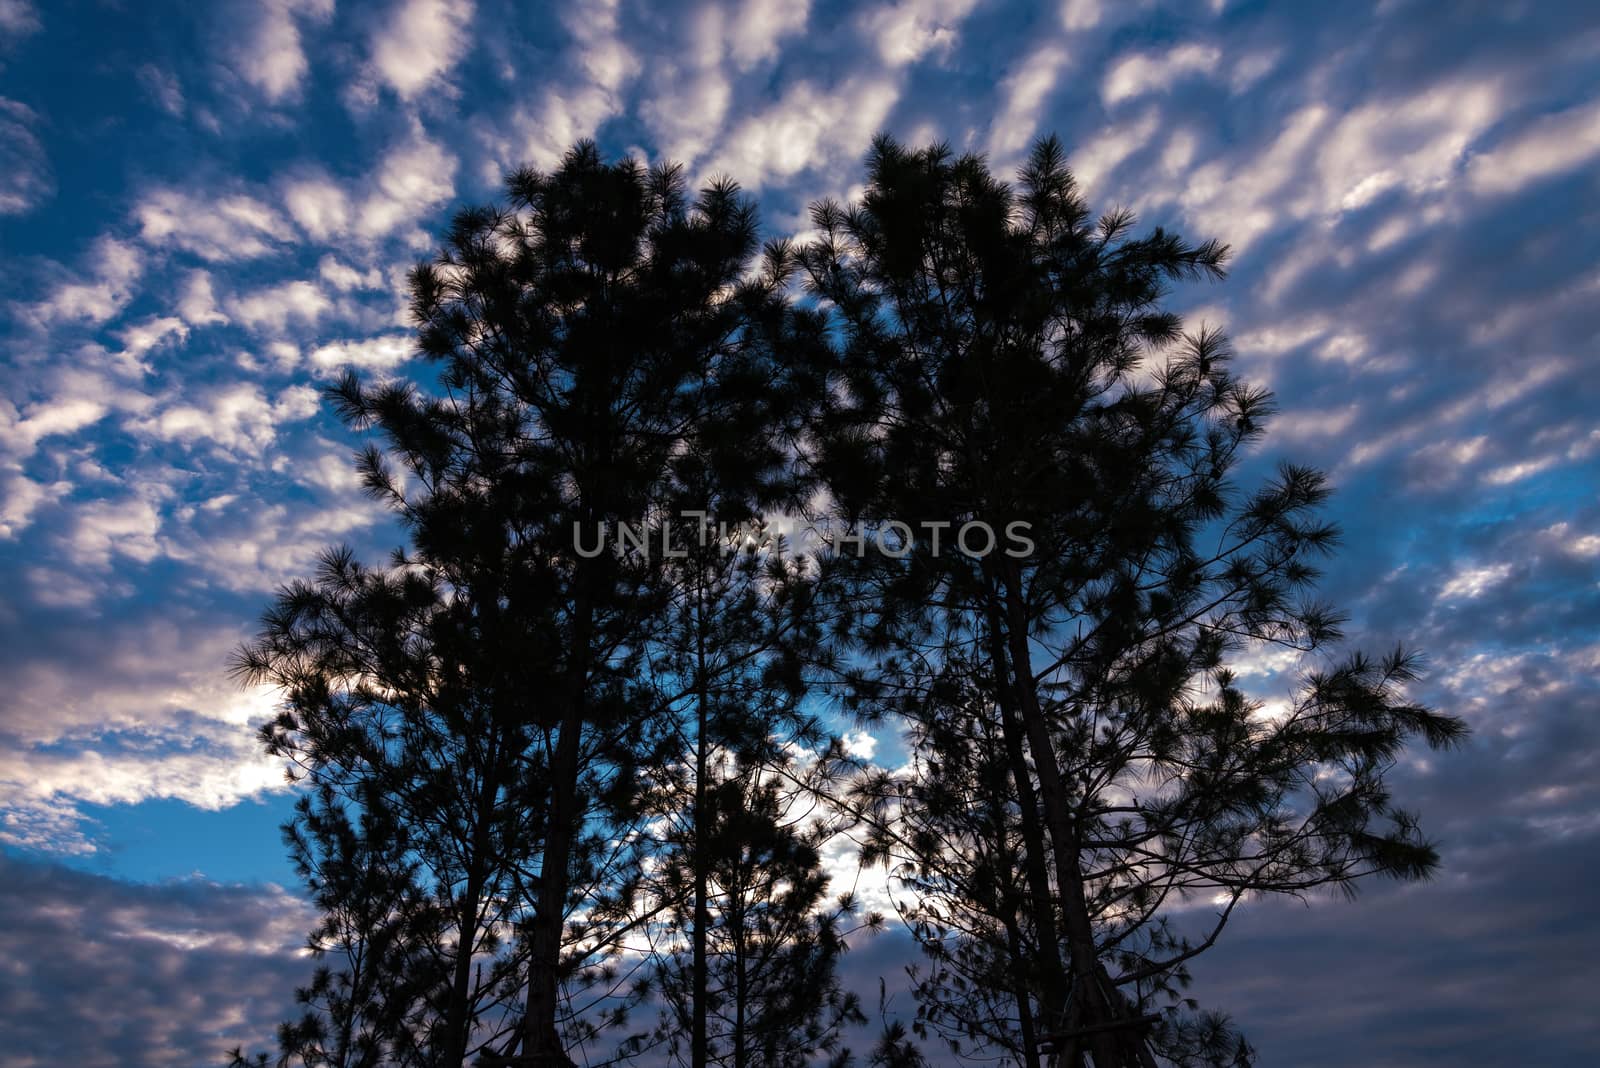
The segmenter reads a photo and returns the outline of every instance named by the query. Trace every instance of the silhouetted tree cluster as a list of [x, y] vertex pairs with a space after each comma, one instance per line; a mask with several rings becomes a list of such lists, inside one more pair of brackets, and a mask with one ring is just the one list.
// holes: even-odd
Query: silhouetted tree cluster
[[[332, 549], [313, 578], [286, 586], [235, 663], [241, 678], [282, 688], [283, 709], [262, 736], [305, 785], [285, 838], [322, 918], [309, 939], [317, 967], [280, 1039], [279, 1063], [313, 1066], [572, 1065], [571, 1055], [744, 1068], [850, 1063], [845, 1031], [866, 1021], [840, 970], [852, 933], [883, 925], [830, 887], [823, 853], [848, 829], [866, 862], [887, 864], [901, 917], [926, 953], [911, 971], [915, 1033], [966, 1055], [1077, 1067], [1250, 1064], [1249, 1044], [1182, 994], [1186, 962], [1213, 944], [1237, 904], [1255, 895], [1352, 888], [1363, 875], [1426, 878], [1438, 857], [1383, 784], [1404, 743], [1452, 744], [1463, 726], [1406, 698], [1413, 657], [1334, 656], [1340, 617], [1309, 594], [1336, 533], [1317, 513], [1328, 491], [1317, 472], [1288, 465], [1257, 486], [1238, 485], [1239, 462], [1270, 416], [1270, 397], [1231, 376], [1226, 341], [1161, 309], [1170, 282], [1222, 274], [1226, 248], [1133, 229], [1126, 212], [1092, 220], [1054, 139], [1039, 142], [1015, 189], [995, 179], [980, 158], [877, 141], [859, 204], [814, 206], [815, 240], [761, 244], [753, 205], [726, 179], [690, 195], [679, 167], [607, 161], [585, 142], [553, 172], [511, 175], [505, 205], [460, 212], [438, 257], [411, 273], [412, 312], [431, 374], [415, 381], [342, 380], [329, 392], [348, 424], [377, 438], [360, 460], [365, 485], [403, 521], [410, 546], [379, 567]], [[1305, 657], [1306, 671], [1287, 701], [1263, 706], [1236, 685], [1239, 657], [1277, 647]], [[852, 717], [897, 736], [908, 758], [892, 770], [855, 758], [833, 731]], [[881, 1033], [862, 1059], [886, 1067], [926, 1063], [880, 986]]]

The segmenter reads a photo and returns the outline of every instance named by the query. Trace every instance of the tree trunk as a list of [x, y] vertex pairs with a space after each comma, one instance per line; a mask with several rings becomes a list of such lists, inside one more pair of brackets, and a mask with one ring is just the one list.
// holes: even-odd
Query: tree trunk
[[[1100, 963], [1085, 895], [1085, 881], [1081, 869], [1079, 835], [1049, 730], [1044, 720], [1031, 670], [1027, 613], [1022, 597], [1020, 568], [1012, 564], [1004, 586], [1011, 674], [1040, 788], [1039, 793], [1054, 851], [1057, 884], [1066, 930], [1072, 984], [1069, 1027], [1076, 1028], [1119, 1023], [1127, 1016], [1121, 995], [1111, 990]], [[1153, 1061], [1136, 1032], [1104, 1029], [1082, 1036], [1097, 1068], [1147, 1068]], [[1073, 1064], [1079, 1045], [1077, 1037], [1068, 1042], [1067, 1064]]]
[[478, 915], [489, 859], [488, 827], [493, 814], [494, 801], [498, 788], [496, 772], [500, 755], [495, 745], [497, 739], [491, 738], [488, 743], [492, 753], [485, 762], [468, 862], [467, 884], [457, 914], [458, 940], [451, 995], [446, 1015], [446, 1065], [457, 1066], [463, 1064], [466, 1058], [472, 1014], [469, 1009], [472, 957], [476, 940]]
[[697, 724], [693, 845], [694, 911], [692, 953], [692, 1009], [691, 1068], [706, 1068], [708, 1054], [707, 1021], [707, 941], [709, 924], [707, 859], [708, 817], [706, 800], [708, 699], [705, 658], [705, 608], [698, 585], [696, 591], [696, 675]]
[[537, 904], [531, 926], [528, 988], [523, 1031], [523, 1063], [534, 1068], [574, 1068], [567, 1056], [555, 1023], [559, 1010], [559, 972], [572, 845], [577, 831], [577, 802], [578, 760], [585, 708], [593, 610], [588, 589], [589, 573], [580, 572], [574, 599], [572, 652], [569, 670], [567, 705], [550, 770], [550, 801]]
[[1063, 1005], [1065, 978], [1060, 952], [1060, 940], [1056, 925], [1056, 909], [1050, 888], [1043, 832], [1031, 776], [1028, 769], [1020, 726], [1016, 719], [1017, 702], [1014, 694], [998, 611], [991, 596], [988, 608], [988, 640], [998, 686], [997, 697], [1001, 716], [1002, 736], [1012, 777], [1016, 788], [1026, 855], [1025, 868], [1029, 886], [1037, 941], [1042, 955], [1043, 988], [1040, 1001], [1044, 1025], [1047, 1030], [1064, 1026]]
[[529, 981], [524, 1030], [524, 1063], [535, 1068], [568, 1068], [573, 1064], [567, 1057], [555, 1024], [559, 1008], [559, 970], [572, 841], [576, 830], [575, 800], [577, 772], [578, 736], [582, 727], [582, 715], [570, 714], [564, 719], [551, 772], [551, 795], [537, 906], [534, 913], [530, 943]]

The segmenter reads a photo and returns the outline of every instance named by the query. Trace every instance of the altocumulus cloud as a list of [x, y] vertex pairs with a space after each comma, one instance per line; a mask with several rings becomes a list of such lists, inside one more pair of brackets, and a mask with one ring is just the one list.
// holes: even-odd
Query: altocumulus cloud
[[[1424, 698], [1470, 719], [1477, 731], [1464, 752], [1406, 764], [1396, 788], [1442, 842], [1447, 869], [1431, 887], [1374, 887], [1362, 901], [1247, 907], [1196, 974], [1198, 998], [1233, 1012], [1273, 1064], [1517, 1062], [1510, 1036], [1527, 1035], [1542, 1063], [1583, 1063], [1596, 1055], [1578, 964], [1600, 953], [1590, 902], [1600, 755], [1600, 465], [1596, 168], [1600, 150], [1600, 33], [1583, 5], [1295, 5], [897, 0], [861, 4], [718, 0], [679, 5], [597, 0], [532, 10], [506, 0], [290, 0], [180, 8], [0, 0], [0, 240], [4, 246], [0, 385], [0, 674], [0, 841], [4, 841], [6, 1054], [17, 1063], [166, 1065], [265, 1037], [306, 963], [295, 955], [307, 916], [289, 891], [186, 877], [211, 859], [167, 841], [163, 882], [117, 878], [127, 845], [93, 814], [178, 802], [229, 828], [247, 798], [285, 806], [286, 786], [251, 738], [272, 697], [233, 688], [223, 662], [272, 589], [336, 541], [375, 557], [400, 536], [348, 475], [353, 440], [314, 392], [346, 365], [385, 377], [418, 369], [406, 330], [404, 276], [459, 202], [490, 199], [507, 168], [551, 164], [575, 138], [596, 137], [607, 152], [679, 158], [697, 182], [727, 171], [758, 197], [770, 232], [803, 232], [813, 198], [850, 195], [873, 133], [949, 142], [1011, 167], [1038, 133], [1058, 132], [1091, 201], [1236, 248], [1230, 282], [1176, 292], [1177, 307], [1231, 333], [1242, 372], [1277, 389], [1285, 410], [1254, 463], [1286, 455], [1331, 470], [1345, 543], [1325, 582], [1373, 648], [1404, 638], [1431, 656]], [[857, 968], [894, 977], [913, 953], [899, 933], [860, 947]], [[1244, 665], [1253, 690], [1281, 698], [1291, 665], [1263, 650]], [[842, 849], [839, 875], [884, 901], [882, 872], [857, 873]]]

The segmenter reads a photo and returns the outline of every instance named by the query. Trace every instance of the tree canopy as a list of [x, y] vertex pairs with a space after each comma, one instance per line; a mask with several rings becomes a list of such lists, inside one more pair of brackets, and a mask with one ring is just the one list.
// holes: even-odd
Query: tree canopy
[[[1015, 188], [941, 145], [910, 151], [885, 136], [874, 145], [860, 202], [813, 206], [814, 241], [761, 243], [754, 206], [729, 179], [690, 195], [680, 167], [607, 160], [584, 142], [553, 171], [511, 174], [503, 205], [461, 211], [436, 258], [411, 272], [412, 314], [429, 373], [412, 381], [341, 380], [329, 394], [351, 427], [376, 435], [359, 463], [368, 489], [402, 520], [410, 545], [376, 567], [334, 548], [311, 579], [286, 586], [235, 663], [241, 677], [281, 687], [284, 708], [262, 737], [306, 782], [286, 840], [323, 919], [310, 938], [319, 965], [280, 1041], [282, 1062], [310, 1065], [568, 1065], [577, 1046], [643, 1059], [667, 1053], [693, 1068], [848, 1061], [846, 1030], [866, 1021], [838, 968], [857, 929], [881, 924], [831, 887], [822, 856], [842, 828], [860, 840], [862, 862], [886, 864], [903, 920], [926, 950], [912, 977], [917, 1033], [967, 1055], [1076, 1067], [1249, 1064], [1248, 1042], [1182, 995], [1188, 961], [1214, 943], [1236, 907], [1255, 896], [1353, 889], [1362, 877], [1427, 878], [1438, 854], [1388, 792], [1385, 775], [1408, 742], [1450, 746], [1465, 728], [1407, 696], [1418, 660], [1404, 649], [1373, 657], [1345, 646], [1339, 612], [1316, 599], [1317, 560], [1337, 546], [1321, 474], [1293, 463], [1252, 475], [1272, 398], [1233, 376], [1226, 339], [1163, 309], [1170, 284], [1223, 277], [1227, 248], [1136, 226], [1126, 211], [1092, 218], [1055, 139], [1038, 142]], [[1300, 658], [1299, 683], [1274, 703], [1240, 685], [1240, 661], [1270, 647]], [[853, 718], [904, 743], [904, 766], [883, 768], [852, 756], [835, 735]], [[919, 1063], [905, 1026], [885, 1015], [872, 1063]], [[644, 1003], [665, 1023], [640, 1031], [629, 1014]]]

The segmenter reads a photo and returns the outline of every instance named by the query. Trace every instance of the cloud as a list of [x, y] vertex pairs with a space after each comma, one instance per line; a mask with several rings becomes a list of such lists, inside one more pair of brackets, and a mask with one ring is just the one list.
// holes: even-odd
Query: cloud
[[741, 70], [748, 70], [775, 57], [782, 41], [805, 30], [811, 14], [811, 0], [745, 0], [715, 20], [726, 34], [727, 50], [731, 61]]
[[468, 33], [473, 13], [473, 4], [468, 0], [399, 0], [384, 18], [371, 43], [371, 69], [377, 79], [404, 100], [412, 100], [449, 72], [460, 60], [470, 45]]
[[248, 292], [229, 299], [226, 304], [230, 318], [252, 329], [280, 335], [293, 323], [312, 325], [333, 310], [334, 304], [318, 285], [310, 281], [296, 280]]
[[[1576, 837], [1551, 849], [1511, 841], [1471, 858], [1446, 854], [1446, 869], [1434, 887], [1375, 886], [1355, 902], [1320, 901], [1309, 908], [1285, 901], [1248, 906], [1233, 918], [1219, 945], [1191, 965], [1195, 983], [1189, 992], [1204, 1006], [1228, 1010], [1259, 1052], [1261, 1062], [1328, 1068], [1356, 1063], [1380, 1068], [1523, 1063], [1528, 1056], [1527, 1034], [1537, 1034], [1538, 1060], [1553, 1064], [1589, 1063], [1600, 1055], [1600, 1043], [1583, 1000], [1587, 963], [1600, 948], [1600, 929], [1584, 895], [1595, 879], [1599, 841]], [[1315, 968], [1286, 969], [1289, 960], [1316, 960]]]
[[147, 63], [138, 68], [136, 74], [140, 84], [154, 103], [172, 117], [181, 117], [185, 110], [185, 101], [180, 83], [175, 73], [152, 63]]
[[58, 499], [71, 489], [71, 484], [61, 480], [46, 484], [27, 477], [16, 465], [9, 464], [0, 468], [0, 540], [13, 540], [30, 525], [35, 513], [42, 507]]
[[1221, 52], [1216, 46], [1187, 42], [1164, 52], [1147, 52], [1131, 54], [1113, 61], [1102, 83], [1101, 96], [1106, 106], [1110, 107], [1124, 101], [1155, 92], [1168, 91], [1184, 78], [1213, 72], [1221, 58]]
[[866, 33], [874, 39], [880, 59], [892, 69], [922, 60], [931, 53], [947, 53], [955, 46], [960, 25], [976, 5], [975, 0], [898, 0], [868, 10], [859, 17]]
[[246, 82], [258, 89], [270, 103], [283, 103], [297, 98], [310, 67], [302, 45], [301, 22], [317, 25], [331, 19], [334, 9], [334, 0], [265, 0], [255, 8], [254, 25], [246, 33], [247, 40], [236, 55], [237, 69]]
[[82, 503], [71, 509], [70, 526], [62, 537], [63, 549], [74, 564], [81, 568], [102, 571], [109, 570], [115, 558], [122, 557], [135, 563], [148, 563], [163, 554], [158, 536], [163, 522], [156, 502], [141, 496], [125, 496], [119, 499], [102, 499]]
[[652, 90], [639, 104], [639, 111], [654, 136], [655, 145], [664, 157], [692, 166], [721, 135], [735, 97], [735, 87], [744, 76], [768, 63], [778, 54], [780, 43], [806, 29], [810, 14], [809, 2], [787, 3], [780, 0], [747, 0], [736, 5], [705, 4], [694, 17], [678, 20], [678, 38], [667, 56], [658, 56], [647, 74]]
[[319, 407], [317, 391], [308, 386], [296, 385], [283, 390], [275, 400], [269, 400], [257, 384], [240, 382], [222, 387], [197, 402], [172, 403], [161, 407], [144, 419], [131, 423], [129, 430], [159, 440], [180, 442], [191, 447], [204, 442], [241, 454], [238, 459], [257, 458], [267, 453], [274, 443], [281, 423], [305, 419], [315, 414]]
[[1303, 203], [1302, 212], [1358, 209], [1393, 187], [1402, 187], [1416, 194], [1439, 188], [1452, 179], [1469, 145], [1499, 117], [1504, 108], [1504, 91], [1492, 81], [1466, 80], [1440, 82], [1401, 98], [1381, 98], [1357, 108], [1338, 120], [1320, 141], [1316, 168], [1321, 181], [1320, 195]]
[[118, 333], [124, 345], [124, 355], [128, 357], [132, 366], [143, 367], [140, 362], [147, 353], [175, 338], [180, 345], [188, 336], [189, 328], [183, 319], [174, 317], [151, 317], [140, 322], [128, 325]]
[[709, 169], [737, 176], [741, 182], [756, 189], [773, 180], [781, 183], [800, 174], [854, 162], [867, 148], [873, 135], [882, 128], [900, 93], [894, 81], [875, 77], [855, 76], [826, 91], [807, 81], [794, 82], [774, 104], [738, 122], [720, 146]]
[[427, 236], [416, 226], [419, 219], [450, 199], [455, 193], [454, 179], [459, 165], [457, 157], [424, 133], [420, 126], [414, 126], [409, 136], [393, 144], [367, 176], [352, 184], [355, 193], [325, 173], [303, 171], [283, 184], [283, 199], [289, 215], [309, 237], [321, 243], [352, 236], [371, 242], [382, 240], [407, 227], [402, 235], [410, 244], [427, 243]]
[[0, 932], [0, 951], [12, 966], [0, 971], [0, 1013], [7, 1021], [7, 1062], [18, 1066], [64, 1064], [93, 1068], [154, 1064], [224, 1063], [223, 1051], [241, 1043], [248, 1049], [269, 1049], [275, 1024], [292, 1011], [294, 986], [309, 979], [309, 965], [301, 949], [315, 917], [303, 900], [273, 885], [222, 884], [196, 877], [151, 884], [129, 883], [52, 864], [23, 861], [0, 854], [0, 909], [9, 919]]
[[154, 247], [176, 247], [213, 264], [258, 258], [281, 251], [284, 243], [292, 239], [292, 231], [282, 216], [271, 206], [245, 193], [218, 197], [211, 193], [167, 188], [151, 191], [136, 206], [133, 213], [143, 240]]
[[184, 283], [181, 296], [175, 307], [184, 322], [193, 327], [227, 323], [230, 319], [218, 309], [211, 276], [206, 270], [196, 269], [189, 272]]
[[368, 290], [380, 288], [383, 283], [382, 273], [376, 267], [360, 272], [332, 255], [326, 255], [318, 262], [318, 274], [325, 282], [342, 292], [357, 290]]
[[317, 372], [326, 373], [347, 367], [370, 371], [387, 371], [412, 358], [415, 353], [415, 340], [410, 334], [393, 334], [366, 339], [334, 342], [322, 345], [310, 353], [309, 362]]
[[93, 425], [105, 416], [110, 410], [103, 400], [77, 390], [67, 389], [58, 392], [48, 399], [29, 404], [19, 411], [8, 402], [0, 410], [0, 441], [11, 456], [24, 458], [32, 454], [42, 440], [57, 435], [69, 434]]
[[0, 96], [0, 215], [26, 214], [54, 194], [55, 188], [53, 176], [42, 145], [34, 130], [40, 119], [31, 109], [17, 101]]
[[1010, 72], [1002, 86], [1005, 102], [999, 116], [992, 123], [988, 151], [999, 159], [1007, 159], [1020, 152], [1034, 136], [1043, 104], [1070, 63], [1070, 57], [1066, 49], [1056, 43], [1046, 43], [1039, 46]]
[[1513, 572], [1510, 564], [1498, 564], [1495, 565], [1465, 568], [1452, 577], [1441, 589], [1439, 595], [1441, 600], [1478, 598], [1491, 588], [1505, 580]]
[[[374, 176], [376, 189], [361, 205], [353, 218], [356, 232], [370, 240], [386, 236], [403, 226], [415, 227], [420, 217], [454, 196], [454, 178], [458, 165], [457, 158], [437, 142], [429, 139], [418, 128], [410, 139], [399, 144], [386, 153]], [[417, 238], [426, 243], [427, 236], [419, 234]]]
[[0, 0], [0, 45], [8, 45], [24, 38], [38, 31], [42, 25], [37, 10], [29, 0]]
[[1600, 154], [1600, 101], [1538, 118], [1507, 141], [1473, 157], [1468, 169], [1468, 180], [1472, 189], [1480, 194], [1501, 195], [1517, 192], [1532, 183], [1573, 170]]
[[27, 308], [28, 316], [43, 325], [65, 322], [84, 322], [97, 325], [111, 319], [133, 298], [135, 282], [142, 276], [144, 265], [143, 256], [136, 246], [110, 237], [102, 237], [95, 242], [87, 258], [91, 265], [88, 279], [56, 283], [47, 297]]
[[[105, 616], [112, 599], [103, 588], [90, 603], [41, 599], [45, 618], [76, 621], [75, 627], [54, 633], [14, 634], [0, 658], [8, 679], [8, 712], [0, 727], [0, 826], [10, 844], [45, 850], [84, 853], [100, 849], [92, 825], [84, 824], [80, 805], [134, 804], [151, 799], [174, 799], [212, 811], [285, 787], [282, 763], [264, 754], [254, 729], [274, 712], [276, 695], [264, 689], [240, 690], [226, 674], [227, 656], [248, 629], [240, 616], [201, 615], [171, 604], [161, 611], [136, 610]], [[132, 547], [139, 556], [186, 551], [172, 542], [184, 533], [134, 502], [94, 502], [76, 518], [93, 521], [100, 544], [73, 544], [67, 552], [113, 555]], [[115, 572], [99, 570], [102, 560], [86, 558], [69, 572], [35, 568], [48, 583], [118, 581], [130, 572], [121, 564]], [[313, 550], [308, 548], [292, 563], [304, 567]]]
[[1118, 188], [1108, 181], [1126, 161], [1152, 142], [1160, 126], [1160, 114], [1152, 109], [1135, 120], [1109, 124], [1093, 135], [1076, 144], [1067, 144], [1067, 159], [1069, 166], [1082, 187], [1097, 196], [1105, 196], [1109, 188]]
[[344, 188], [325, 175], [314, 175], [291, 180], [285, 187], [284, 194], [285, 205], [290, 215], [308, 235], [317, 240], [325, 241], [347, 231], [352, 212], [349, 198]]

